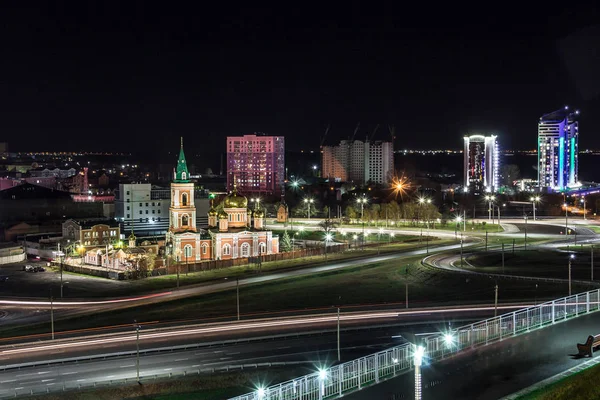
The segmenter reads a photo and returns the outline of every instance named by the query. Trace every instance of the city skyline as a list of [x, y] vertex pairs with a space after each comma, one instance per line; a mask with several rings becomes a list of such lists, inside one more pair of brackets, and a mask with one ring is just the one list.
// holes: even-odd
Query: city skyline
[[[583, 8], [540, 16], [545, 10], [505, 15], [501, 12], [476, 18], [428, 18], [429, 22], [403, 20], [400, 8], [378, 9], [360, 6], [342, 10], [325, 6], [316, 14], [308, 7], [292, 16], [267, 8], [241, 7], [231, 11], [218, 8], [179, 10], [144, 8], [144, 18], [139, 17], [140, 8], [136, 4], [94, 7], [86, 3], [68, 7], [63, 5], [6, 7], [3, 13], [6, 62], [0, 69], [7, 78], [5, 92], [13, 94], [2, 102], [1, 141], [8, 141], [14, 151], [41, 150], [82, 150], [158, 152], [167, 151], [169, 136], [185, 136], [190, 149], [197, 149], [201, 156], [210, 159], [225, 137], [260, 132], [285, 138], [291, 151], [308, 146], [318, 148], [327, 126], [332, 126], [325, 143], [336, 143], [351, 136], [358, 121], [362, 124], [357, 139], [372, 134], [378, 124], [396, 125], [399, 133], [394, 147], [424, 147], [433, 138], [444, 148], [475, 132], [499, 134], [507, 148], [521, 149], [534, 147], [536, 118], [545, 111], [566, 104], [579, 104], [586, 132], [595, 132], [600, 124], [592, 110], [598, 106], [599, 79], [578, 69], [578, 65], [597, 66], [587, 50], [595, 45], [593, 32], [579, 32], [593, 22], [596, 11]], [[581, 147], [600, 147], [598, 135], [589, 134], [582, 140]], [[195, 23], [207, 10], [212, 20]], [[382, 129], [373, 140], [386, 139]]]

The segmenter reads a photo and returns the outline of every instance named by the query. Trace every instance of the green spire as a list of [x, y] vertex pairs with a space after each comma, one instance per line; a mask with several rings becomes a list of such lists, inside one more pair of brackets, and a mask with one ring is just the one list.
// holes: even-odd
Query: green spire
[[174, 182], [179, 183], [185, 183], [189, 182], [189, 174], [185, 157], [183, 147], [183, 138], [181, 138], [181, 147], [178, 161], [176, 169]]

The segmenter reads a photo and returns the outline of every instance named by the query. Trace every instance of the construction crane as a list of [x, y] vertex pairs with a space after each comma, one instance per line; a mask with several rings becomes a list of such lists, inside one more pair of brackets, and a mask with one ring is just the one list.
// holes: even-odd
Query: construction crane
[[353, 134], [350, 139], [350, 142], [354, 142], [353, 141], [357, 133], [360, 128], [360, 122], [358, 122], [356, 127], [354, 131], [353, 130]]
[[392, 148], [394, 143], [395, 137], [395, 126], [393, 125], [388, 125], [388, 129], [390, 136], [390, 140], [392, 143]]
[[370, 143], [373, 139], [373, 138], [378, 130], [380, 126], [381, 125], [377, 124], [371, 135], [371, 136], [368, 140]]
[[324, 134], [321, 139], [319, 149], [320, 147], [320, 151], [321, 150], [325, 141], [327, 136], [330, 129], [330, 124], [328, 124], [325, 130]]

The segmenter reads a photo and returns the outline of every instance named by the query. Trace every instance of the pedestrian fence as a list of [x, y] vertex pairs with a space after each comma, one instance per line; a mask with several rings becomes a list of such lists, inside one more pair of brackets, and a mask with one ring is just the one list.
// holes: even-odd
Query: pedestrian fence
[[269, 387], [259, 387], [253, 392], [236, 397], [229, 400], [311, 400], [334, 399], [407, 372], [413, 369], [413, 357], [415, 346], [420, 344], [424, 349], [424, 362], [431, 363], [439, 361], [463, 351], [503, 340], [599, 310], [600, 289], [593, 290], [551, 301], [491, 318], [446, 332], [442, 332], [426, 337], [421, 344], [407, 343], [345, 363], [317, 370], [313, 373]]
[[[19, 388], [12, 390], [0, 391], [0, 399], [35, 395], [39, 395], [76, 390], [97, 389], [115, 387], [137, 383], [137, 377], [134, 371], [128, 378], [98, 380], [66, 381], [58, 383], [52, 383], [29, 388]], [[298, 365], [304, 365], [308, 363], [314, 363], [311, 361], [294, 361], [290, 362], [283, 362], [261, 363], [233, 365], [211, 368], [197, 369], [177, 371], [166, 373], [146, 375], [140, 375], [139, 383], [148, 384], [169, 379], [180, 379], [184, 377], [189, 377], [201, 375], [208, 375], [218, 373], [252, 370], [275, 367]]]

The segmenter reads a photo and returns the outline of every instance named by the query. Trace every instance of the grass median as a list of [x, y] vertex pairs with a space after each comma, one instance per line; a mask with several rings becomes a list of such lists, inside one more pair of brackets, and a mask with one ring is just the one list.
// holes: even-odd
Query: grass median
[[515, 400], [579, 400], [600, 399], [600, 386], [594, 384], [596, 378], [600, 371], [600, 365], [595, 366], [565, 378], [548, 386], [536, 390], [528, 394], [519, 397]]

